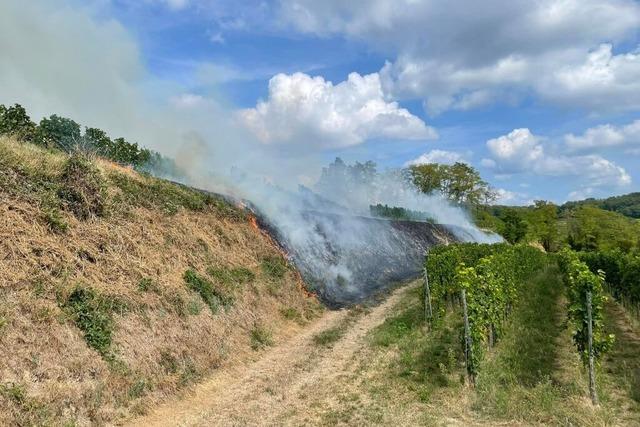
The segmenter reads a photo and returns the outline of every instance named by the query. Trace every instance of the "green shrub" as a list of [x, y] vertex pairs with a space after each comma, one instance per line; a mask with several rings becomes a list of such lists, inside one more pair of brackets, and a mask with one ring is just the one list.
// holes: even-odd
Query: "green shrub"
[[43, 214], [44, 219], [50, 230], [57, 233], [66, 233], [69, 227], [62, 214], [57, 208], [51, 208], [45, 210]]
[[283, 317], [288, 320], [292, 320], [297, 322], [302, 324], [303, 318], [300, 312], [296, 309], [292, 307], [281, 308], [280, 312]]
[[109, 356], [109, 352], [112, 341], [112, 336], [114, 328], [114, 323], [111, 314], [112, 307], [108, 300], [98, 295], [93, 289], [87, 287], [79, 286], [73, 290], [64, 303], [63, 307], [70, 316], [77, 327], [81, 330], [88, 345], [96, 350], [103, 356]]
[[7, 399], [12, 401], [17, 404], [22, 405], [26, 400], [26, 391], [24, 385], [14, 384], [0, 384], [0, 395]]
[[251, 331], [251, 346], [254, 350], [258, 350], [273, 345], [274, 343], [271, 332], [265, 328], [261, 326], [255, 326]]
[[228, 268], [217, 268], [211, 267], [207, 269], [207, 273], [210, 277], [223, 284], [228, 285], [241, 285], [252, 282], [255, 278], [255, 274], [247, 268], [243, 267], [238, 267], [230, 269]]
[[100, 172], [88, 157], [82, 153], [76, 152], [70, 156], [65, 163], [61, 177], [61, 185], [58, 191], [58, 195], [66, 204], [69, 209], [80, 219], [87, 219], [92, 216], [103, 216], [106, 212], [106, 189], [104, 180]]
[[268, 276], [274, 279], [282, 279], [285, 275], [288, 269], [287, 263], [285, 259], [279, 256], [273, 256], [263, 259], [261, 265], [262, 271]]
[[134, 399], [139, 398], [145, 395], [146, 391], [149, 387], [148, 383], [143, 379], [139, 379], [133, 383], [129, 389], [128, 396], [130, 399]]
[[187, 310], [190, 315], [197, 315], [201, 312], [202, 308], [202, 307], [201, 303], [197, 300], [190, 300], [187, 304]]
[[313, 340], [314, 344], [327, 347], [331, 345], [340, 340], [345, 333], [346, 329], [342, 327], [338, 326], [331, 328], [327, 329], [313, 336]]
[[188, 287], [199, 294], [215, 315], [221, 305], [226, 308], [233, 306], [234, 302], [233, 297], [225, 294], [216, 289], [210, 281], [199, 275], [192, 269], [188, 269], [184, 274], [183, 277]]

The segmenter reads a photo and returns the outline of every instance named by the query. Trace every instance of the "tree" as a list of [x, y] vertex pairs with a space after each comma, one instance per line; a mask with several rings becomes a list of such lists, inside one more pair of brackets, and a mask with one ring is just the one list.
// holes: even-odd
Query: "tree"
[[519, 213], [514, 209], [507, 209], [502, 216], [503, 225], [502, 236], [509, 242], [513, 244], [520, 242], [525, 236], [527, 232], [527, 224]]
[[337, 157], [328, 167], [323, 168], [320, 178], [316, 185], [316, 189], [319, 193], [331, 198], [337, 196], [344, 199], [356, 195], [360, 197], [371, 191], [378, 175], [376, 165], [373, 161], [368, 161], [364, 163], [357, 162], [352, 165], [347, 165], [341, 158]]
[[559, 235], [557, 226], [558, 212], [558, 207], [553, 203], [541, 200], [534, 201], [534, 210], [531, 216], [531, 220], [534, 230], [535, 237], [543, 246], [546, 251], [552, 251], [557, 249], [557, 244], [559, 239]]
[[409, 170], [415, 186], [422, 192], [428, 194], [437, 191], [443, 191], [442, 184], [443, 186], [444, 173], [443, 168], [446, 166], [435, 163], [427, 164], [413, 165], [409, 167]]
[[86, 128], [84, 138], [91, 147], [95, 150], [98, 155], [108, 157], [113, 147], [113, 143], [106, 133], [105, 131], [95, 128]]
[[468, 164], [457, 161], [454, 165], [430, 164], [426, 164], [414, 165], [409, 168], [414, 184], [421, 192], [429, 194], [438, 191], [455, 203], [476, 206], [482, 203], [487, 203], [495, 200], [496, 194], [490, 187], [481, 177], [478, 171]]
[[32, 122], [25, 109], [20, 104], [16, 104], [12, 107], [6, 107], [0, 104], [0, 135], [5, 135], [14, 136], [18, 139], [24, 141], [31, 141], [34, 139], [36, 131], [36, 125]]
[[40, 122], [36, 137], [36, 143], [49, 148], [57, 148], [67, 152], [70, 151], [81, 142], [81, 130], [80, 125], [71, 119], [58, 116], [54, 114], [48, 118], [43, 118]]

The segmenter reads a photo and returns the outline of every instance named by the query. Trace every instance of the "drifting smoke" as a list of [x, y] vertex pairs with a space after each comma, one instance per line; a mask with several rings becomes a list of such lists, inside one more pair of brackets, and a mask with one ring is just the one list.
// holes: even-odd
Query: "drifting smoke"
[[[243, 202], [253, 210], [261, 223], [289, 255], [309, 286], [330, 306], [341, 306], [362, 301], [373, 294], [401, 280], [416, 276], [421, 271], [425, 253], [429, 247], [459, 241], [496, 242], [502, 240], [499, 236], [486, 233], [475, 227], [461, 208], [452, 205], [440, 195], [424, 195], [397, 173], [376, 174], [370, 182], [347, 185], [343, 182], [324, 182], [315, 189], [278, 185], [270, 178], [235, 168], [225, 176], [200, 177], [191, 183], [201, 188], [221, 193]], [[426, 213], [433, 221], [416, 221], [390, 220], [370, 217], [370, 206], [378, 203], [405, 208]], [[268, 155], [263, 152], [261, 166], [280, 167], [279, 174], [283, 175], [284, 162], [268, 162]]]
[[[497, 239], [474, 228], [463, 211], [450, 205], [442, 197], [419, 194], [388, 173], [359, 188], [353, 187], [347, 192], [338, 184], [325, 186], [320, 193], [296, 190], [297, 183], [314, 181], [311, 171], [320, 171], [320, 164], [307, 151], [314, 148], [304, 142], [264, 146], [242, 126], [238, 126], [235, 106], [223, 105], [210, 94], [201, 96], [190, 93], [190, 89], [175, 81], [163, 80], [147, 71], [134, 36], [114, 20], [101, 20], [98, 6], [104, 2], [87, 2], [86, 8], [75, 8], [75, 2], [1, 0], [0, 5], [0, 39], [13, 41], [4, 44], [0, 62], [0, 103], [9, 104], [20, 102], [29, 110], [36, 121], [51, 114], [71, 117], [86, 126], [102, 128], [113, 136], [123, 136], [174, 159], [188, 176], [168, 177], [199, 188], [228, 195], [238, 200], [249, 200], [263, 221], [289, 253], [307, 281], [328, 301], [335, 304], [357, 301], [393, 281], [418, 272], [425, 252], [430, 245], [446, 243], [452, 239], [486, 241]], [[369, 218], [369, 205], [378, 203], [427, 212], [435, 221], [446, 226]], [[203, 80], [195, 73], [193, 78], [195, 87], [208, 87], [207, 81], [221, 76], [209, 75]], [[279, 125], [287, 127], [293, 125], [285, 120]]]

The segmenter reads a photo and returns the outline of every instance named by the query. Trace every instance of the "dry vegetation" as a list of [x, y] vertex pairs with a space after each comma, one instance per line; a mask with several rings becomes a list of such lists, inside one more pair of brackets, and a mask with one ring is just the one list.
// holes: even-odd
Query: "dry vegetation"
[[220, 199], [81, 155], [67, 156], [0, 137], [0, 425], [62, 424], [75, 425], [115, 423], [125, 418], [146, 412], [148, 408], [225, 363], [249, 357], [256, 351], [293, 333], [320, 309], [315, 299], [306, 295], [296, 274], [288, 267], [271, 241], [252, 226], [243, 212]]

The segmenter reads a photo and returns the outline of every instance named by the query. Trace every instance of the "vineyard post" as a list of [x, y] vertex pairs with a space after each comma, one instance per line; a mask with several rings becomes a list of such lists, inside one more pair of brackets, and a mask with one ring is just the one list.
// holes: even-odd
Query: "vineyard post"
[[590, 289], [586, 295], [588, 330], [588, 365], [589, 371], [589, 389], [591, 400], [594, 405], [598, 405], [598, 398], [596, 389], [595, 378], [594, 360], [593, 343], [592, 308], [592, 297]]
[[424, 274], [425, 298], [425, 323], [430, 325], [433, 316], [432, 309], [429, 283], [427, 267], [425, 265]]
[[469, 322], [465, 289], [462, 289], [461, 294], [462, 301], [463, 307], [464, 323], [465, 343], [465, 359], [468, 377], [472, 385], [475, 385], [475, 377], [472, 366], [473, 362], [473, 355], [472, 342]]

